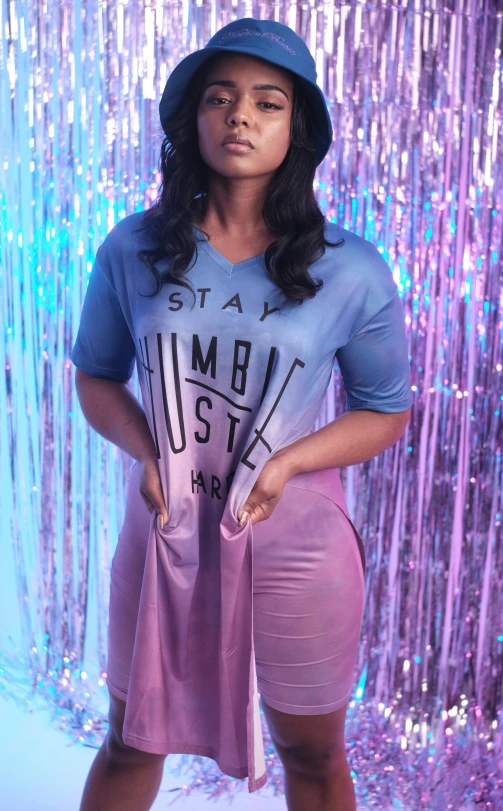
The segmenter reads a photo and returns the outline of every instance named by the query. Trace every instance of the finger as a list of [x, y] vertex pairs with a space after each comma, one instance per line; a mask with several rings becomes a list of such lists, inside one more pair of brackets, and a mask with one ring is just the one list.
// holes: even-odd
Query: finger
[[246, 501], [242, 507], [238, 512], [237, 516], [240, 523], [244, 522], [248, 516], [252, 515], [255, 506], [248, 501]]
[[153, 499], [153, 505], [156, 511], [157, 515], [157, 522], [161, 530], [163, 526], [168, 523], [169, 518], [167, 509], [165, 504], [163, 500], [159, 500]]
[[150, 513], [154, 510], [154, 504], [147, 497], [142, 494], [144, 493], [140, 493], [141, 497]]
[[263, 511], [256, 510], [251, 513], [249, 518], [250, 522], [252, 525], [264, 520], [265, 520], [270, 516], [263, 513], [265, 512]]
[[149, 488], [148, 492], [148, 496], [158, 514], [158, 518], [162, 517], [162, 523], [165, 524], [168, 522], [168, 512], [164, 500], [162, 489], [159, 482], [159, 484]]
[[271, 494], [271, 491], [259, 486], [255, 485], [244, 504], [238, 512], [238, 521], [243, 512], [247, 512], [250, 516], [256, 511], [262, 509], [267, 503], [275, 498], [275, 494]]
[[160, 529], [167, 524], [169, 519], [168, 514], [166, 508], [158, 507], [157, 510], [157, 523]]
[[156, 519], [161, 530], [163, 527], [169, 521], [167, 510], [165, 506], [164, 501], [157, 505], [147, 496], [141, 491], [141, 496], [149, 511], [151, 513], [155, 510], [158, 514]]
[[240, 526], [243, 526], [250, 517], [251, 517], [249, 512], [247, 511], [242, 511], [240, 515], [239, 517], [238, 515], [238, 521]]
[[264, 509], [261, 504], [254, 507], [247, 505], [241, 513], [241, 517], [239, 520], [239, 525], [243, 527], [248, 520], [250, 520], [252, 524], [261, 519], [264, 515]]
[[243, 525], [254, 512], [254, 505], [247, 501], [238, 512], [238, 520], [240, 525]]
[[263, 520], [267, 520], [272, 514], [275, 508], [274, 499], [270, 499], [264, 503], [261, 503], [252, 508], [248, 508], [249, 518], [252, 524], [256, 523]]

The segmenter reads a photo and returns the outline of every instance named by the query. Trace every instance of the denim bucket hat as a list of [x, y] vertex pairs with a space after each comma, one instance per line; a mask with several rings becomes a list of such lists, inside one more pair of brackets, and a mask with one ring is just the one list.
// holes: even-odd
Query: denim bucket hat
[[318, 166], [327, 154], [333, 139], [333, 131], [325, 97], [316, 82], [317, 76], [315, 61], [303, 39], [289, 27], [275, 21], [250, 18], [243, 18], [231, 22], [218, 31], [208, 42], [205, 47], [188, 55], [178, 63], [169, 76], [159, 106], [159, 114], [163, 131], [165, 121], [174, 114], [181, 101], [189, 83], [198, 68], [214, 54], [220, 52], [236, 52], [258, 57], [290, 71], [299, 77], [310, 99], [314, 118], [313, 134]]

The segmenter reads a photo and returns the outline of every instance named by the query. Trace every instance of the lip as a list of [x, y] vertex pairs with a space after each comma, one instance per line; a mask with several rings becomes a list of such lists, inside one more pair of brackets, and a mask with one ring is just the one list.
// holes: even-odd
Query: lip
[[230, 143], [235, 143], [245, 145], [249, 147], [249, 148], [253, 148], [253, 144], [251, 142], [246, 136], [242, 135], [233, 134], [229, 134], [229, 135], [225, 137], [222, 142], [222, 145], [226, 145]]
[[253, 148], [246, 144], [234, 142], [229, 142], [222, 145], [227, 151], [238, 154], [252, 151]]

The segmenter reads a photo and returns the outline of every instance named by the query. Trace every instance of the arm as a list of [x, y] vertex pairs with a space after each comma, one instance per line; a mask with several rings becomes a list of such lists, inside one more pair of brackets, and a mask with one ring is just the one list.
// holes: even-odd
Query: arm
[[123, 307], [114, 283], [110, 253], [114, 249], [109, 235], [99, 249], [87, 286], [77, 337], [71, 353], [72, 360], [76, 367], [75, 384], [78, 397], [84, 416], [93, 429], [139, 461], [148, 457], [157, 456], [145, 413], [142, 407], [127, 385], [133, 373], [135, 360], [135, 344], [123, 311]]
[[292, 475], [299, 472], [352, 465], [369, 460], [397, 442], [403, 434], [409, 418], [413, 401], [402, 307], [397, 292], [336, 354], [347, 396], [347, 412], [311, 435], [305, 436], [276, 453]]
[[298, 473], [329, 468], [338, 468], [357, 464], [371, 459], [398, 441], [403, 434], [408, 421], [411, 409], [405, 411], [391, 414], [364, 410], [349, 411], [315, 432], [299, 439], [274, 454], [273, 458], [280, 460], [285, 467], [289, 479]]
[[145, 413], [141, 405], [126, 384], [110, 379], [94, 377], [77, 368], [75, 379], [77, 393], [84, 416], [94, 430], [129, 454], [139, 462], [154, 456], [157, 460], [155, 447]]

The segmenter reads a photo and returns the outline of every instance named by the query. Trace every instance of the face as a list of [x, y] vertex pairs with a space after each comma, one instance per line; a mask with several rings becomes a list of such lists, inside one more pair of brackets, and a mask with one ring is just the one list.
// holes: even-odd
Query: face
[[[239, 178], [263, 176], [274, 172], [282, 162], [290, 146], [290, 122], [293, 104], [293, 83], [288, 72], [261, 59], [243, 54], [224, 54], [210, 69], [205, 76], [197, 113], [197, 122], [200, 153], [206, 164], [217, 173], [230, 178]], [[245, 135], [251, 141], [253, 148], [246, 151], [233, 151], [222, 145], [222, 139], [231, 134]], [[259, 89], [254, 85], [274, 85], [268, 89]]]

